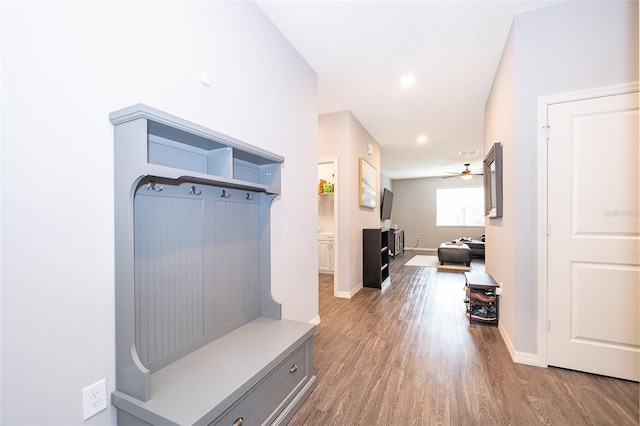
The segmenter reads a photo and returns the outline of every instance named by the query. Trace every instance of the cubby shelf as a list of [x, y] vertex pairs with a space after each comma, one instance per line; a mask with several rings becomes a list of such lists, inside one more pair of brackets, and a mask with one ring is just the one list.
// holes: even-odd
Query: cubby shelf
[[116, 127], [116, 137], [123, 131], [137, 132], [144, 144], [128, 151], [140, 162], [140, 171], [143, 175], [158, 176], [175, 179], [193, 179], [205, 183], [218, 183], [240, 188], [253, 189], [270, 193], [279, 193], [281, 184], [280, 169], [284, 158], [225, 135], [181, 119], [145, 105], [139, 104], [110, 114], [111, 123]]

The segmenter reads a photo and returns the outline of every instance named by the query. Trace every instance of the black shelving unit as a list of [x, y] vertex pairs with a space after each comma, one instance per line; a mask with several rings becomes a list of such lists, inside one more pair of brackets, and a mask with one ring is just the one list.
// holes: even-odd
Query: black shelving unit
[[382, 286], [388, 284], [390, 280], [389, 275], [389, 233], [388, 229], [380, 228], [365, 228], [363, 231], [363, 286], [373, 288], [382, 288]]

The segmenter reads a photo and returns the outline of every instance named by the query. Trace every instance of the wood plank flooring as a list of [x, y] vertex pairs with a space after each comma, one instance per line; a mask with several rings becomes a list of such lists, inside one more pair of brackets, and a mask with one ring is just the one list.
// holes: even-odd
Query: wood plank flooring
[[[438, 272], [436, 268], [403, 266], [414, 254], [430, 254], [413, 251], [401, 255], [391, 263], [391, 285], [381, 291], [364, 288], [352, 300], [333, 298], [333, 276], [320, 274], [320, 324], [314, 339], [314, 365], [319, 385], [291, 421], [290, 425], [606, 425], [639, 425], [639, 383], [554, 368], [547, 369], [512, 363], [497, 327], [481, 324], [469, 325], [464, 309], [464, 275], [458, 272]], [[484, 271], [484, 263], [473, 261], [474, 272]]]

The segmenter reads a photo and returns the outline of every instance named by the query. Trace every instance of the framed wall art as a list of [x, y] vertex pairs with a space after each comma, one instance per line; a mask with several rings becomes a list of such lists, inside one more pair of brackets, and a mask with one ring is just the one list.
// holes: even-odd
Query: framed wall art
[[503, 174], [502, 163], [503, 159], [502, 148], [502, 144], [497, 141], [491, 148], [484, 159], [483, 165], [485, 200], [485, 217], [494, 218], [502, 217], [503, 213]]
[[376, 181], [377, 177], [376, 169], [365, 160], [360, 157], [360, 174], [359, 172], [360, 180], [360, 206], [372, 209], [376, 207], [377, 187]]

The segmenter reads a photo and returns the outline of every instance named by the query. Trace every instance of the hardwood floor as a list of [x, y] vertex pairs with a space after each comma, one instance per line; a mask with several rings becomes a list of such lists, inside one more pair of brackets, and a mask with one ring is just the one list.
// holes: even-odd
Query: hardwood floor
[[[512, 363], [497, 327], [481, 324], [469, 325], [464, 309], [464, 275], [458, 272], [438, 272], [436, 268], [403, 266], [414, 254], [427, 254], [407, 251], [391, 263], [391, 285], [381, 291], [364, 288], [352, 300], [333, 298], [333, 276], [320, 274], [320, 324], [314, 339], [314, 365], [319, 385], [291, 421], [290, 425], [603, 425], [639, 425], [639, 383], [554, 368], [547, 369]], [[473, 262], [474, 271], [483, 271], [484, 263]]]

